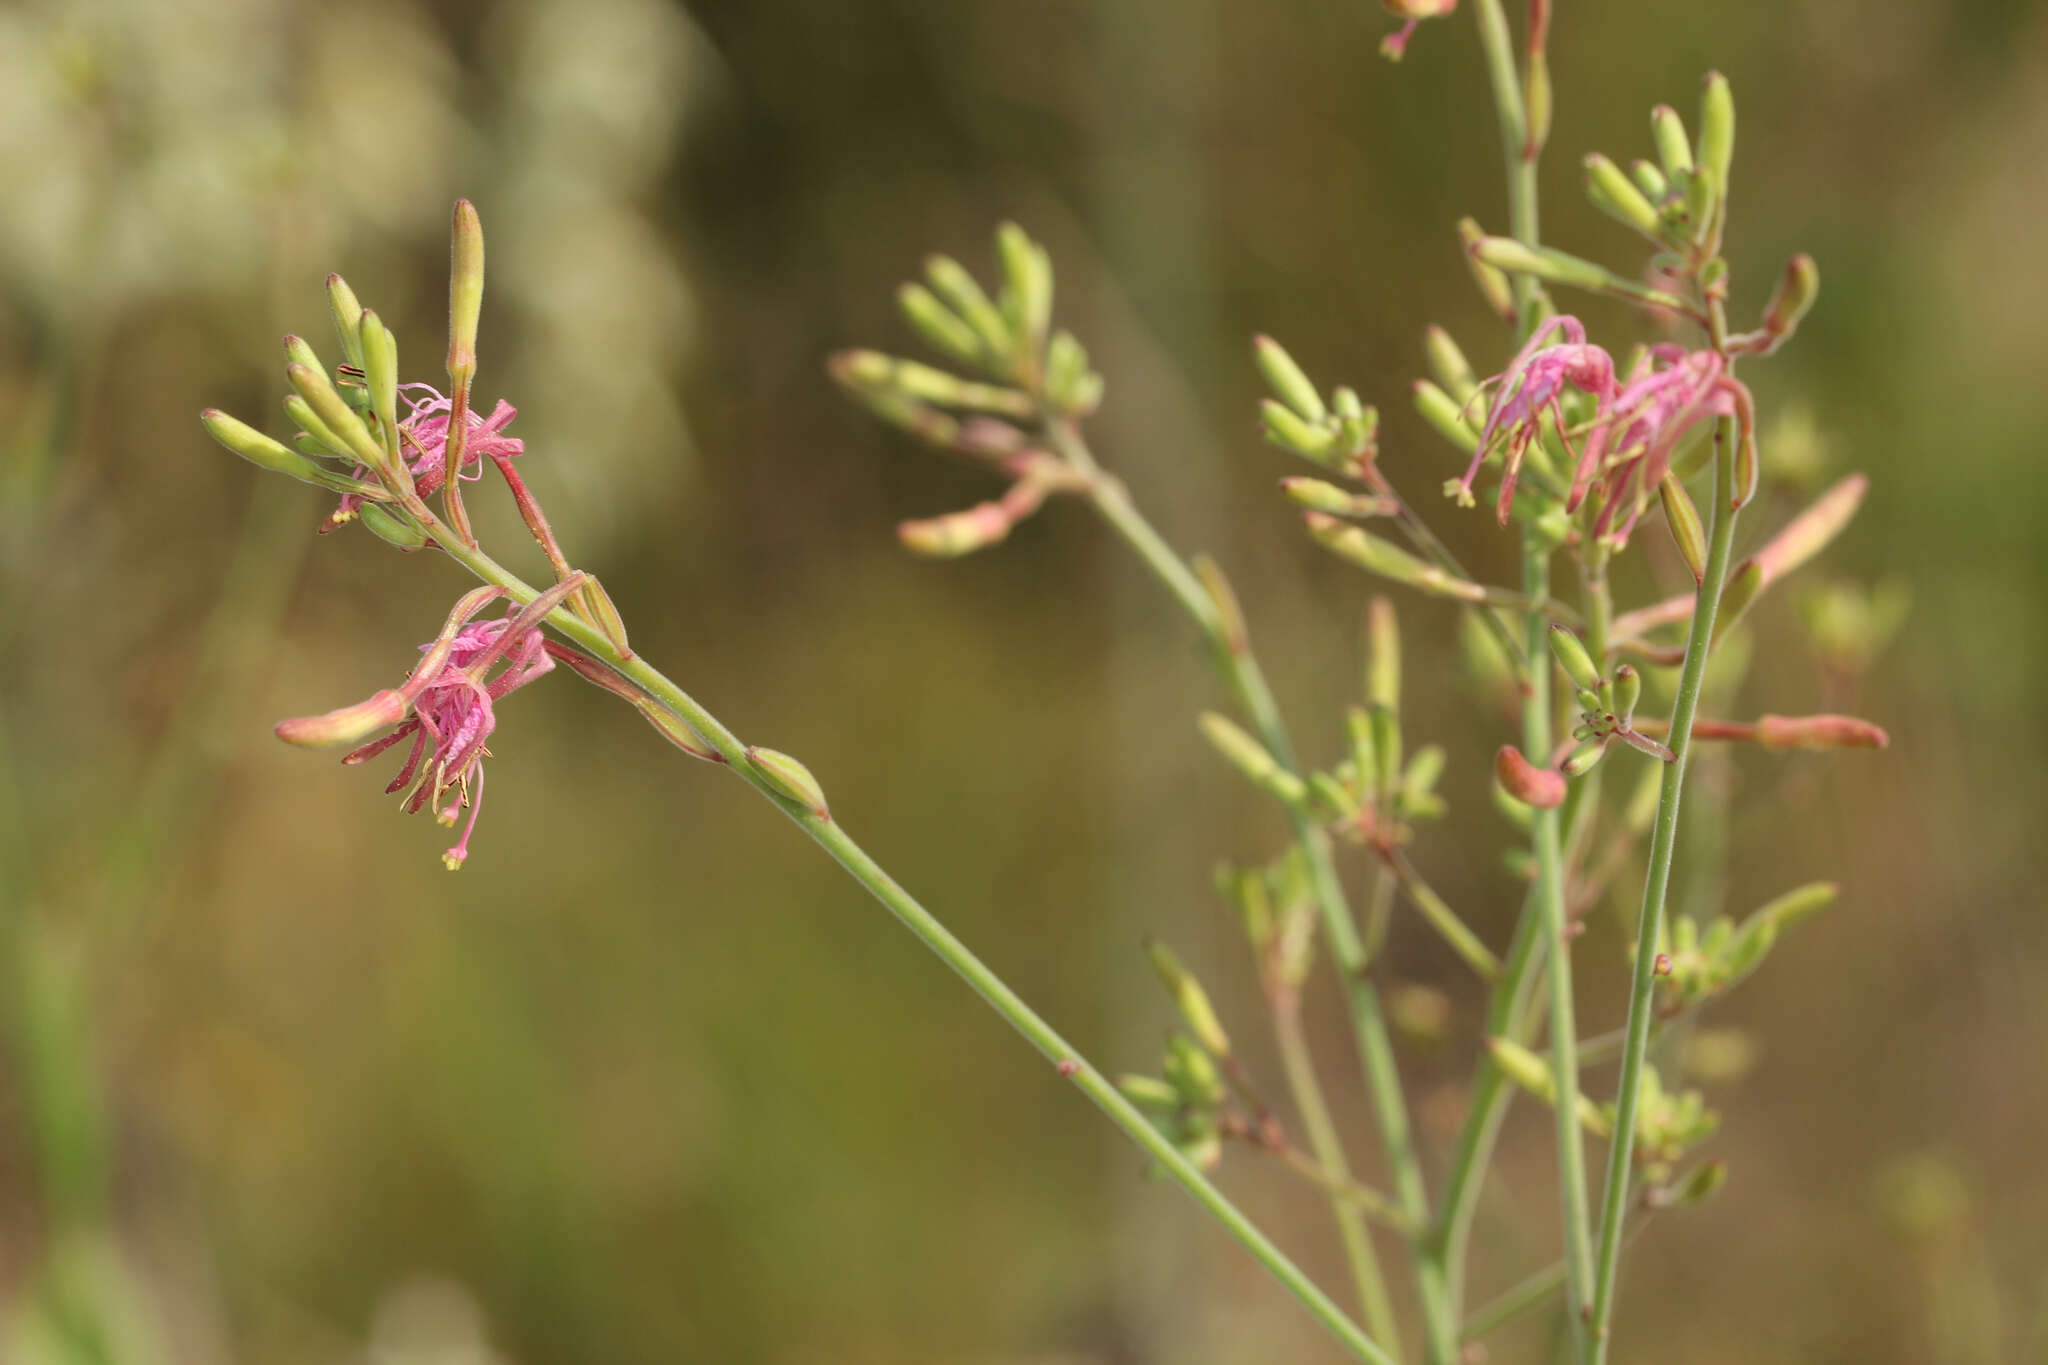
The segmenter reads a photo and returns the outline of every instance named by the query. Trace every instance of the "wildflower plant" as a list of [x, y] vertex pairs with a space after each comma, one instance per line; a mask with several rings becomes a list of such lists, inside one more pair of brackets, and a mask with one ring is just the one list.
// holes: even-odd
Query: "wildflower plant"
[[[1428, 329], [1414, 407], [1451, 448], [1447, 515], [1485, 499], [1520, 554], [1518, 583], [1480, 583], [1450, 551], [1393, 474], [1434, 454], [1382, 456], [1377, 413], [1352, 386], [1324, 389], [1273, 339], [1255, 338], [1252, 357], [1270, 392], [1257, 417], [1267, 441], [1315, 467], [1279, 481], [1310, 539], [1383, 583], [1447, 603], [1511, 685], [1519, 726], [1471, 753], [1404, 734], [1399, 626], [1387, 596], [1367, 599], [1368, 679], [1334, 755], [1306, 756], [1293, 744], [1231, 585], [1213, 559], [1174, 550], [1088, 443], [1085, 424], [1107, 391], [1078, 338], [1057, 325], [1049, 254], [1014, 224], [996, 233], [996, 286], [943, 255], [898, 292], [905, 319], [946, 367], [859, 349], [832, 357], [830, 376], [874, 416], [995, 476], [994, 497], [898, 527], [906, 549], [940, 559], [990, 548], [1053, 501], [1087, 505], [1132, 549], [1206, 644], [1231, 703], [1195, 723], [1218, 757], [1276, 805], [1290, 838], [1272, 857], [1217, 870], [1217, 890], [1244, 935], [1281, 1063], [1278, 1089], [1232, 1043], [1241, 1031], [1164, 941], [1144, 948], [1181, 1021], [1151, 1073], [1106, 1079], [880, 867], [842, 828], [815, 777], [795, 757], [745, 743], [629, 646], [625, 624], [596, 578], [569, 560], [520, 469], [532, 466], [505, 401], [479, 414], [475, 337], [484, 279], [482, 227], [466, 201], [454, 213], [446, 392], [401, 378], [395, 337], [338, 276], [327, 283], [341, 362], [287, 337], [289, 444], [214, 410], [201, 420], [235, 454], [342, 496], [324, 530], [356, 522], [402, 550], [437, 549], [482, 582], [456, 604], [401, 686], [277, 729], [288, 743], [344, 747], [351, 766], [407, 746], [388, 791], [464, 832], [443, 857], [452, 870], [468, 858], [499, 703], [560, 665], [634, 706], [674, 746], [738, 774], [824, 848], [1009, 1021], [1311, 1312], [1357, 1360], [1452, 1365], [1514, 1315], [1552, 1305], [1582, 1362], [1606, 1358], [1622, 1250], [1655, 1213], [1708, 1198], [1727, 1173], [1699, 1151], [1719, 1122], [1706, 1097], [1652, 1060], [1659, 1039], [1754, 972], [1783, 932], [1835, 898], [1827, 882], [1794, 889], [1744, 918], [1665, 913], [1687, 768], [1697, 742], [1752, 743], [1764, 750], [1883, 748], [1883, 730], [1848, 715], [1701, 717], [1712, 661], [1724, 662], [1712, 695], [1729, 696], [1737, 624], [1764, 591], [1811, 560], [1850, 523], [1866, 485], [1850, 475], [1738, 558], [1738, 525], [1770, 474], [1754, 397], [1736, 368], [1787, 343], [1818, 292], [1814, 262], [1793, 258], [1748, 331], [1733, 327], [1725, 256], [1736, 113], [1727, 81], [1708, 75], [1694, 129], [1666, 106], [1651, 113], [1652, 159], [1584, 158], [1585, 193], [1644, 240], [1643, 257], [1604, 266], [1539, 241], [1536, 174], [1549, 130], [1548, 0], [1532, 0], [1519, 44], [1498, 0], [1472, 0], [1499, 116], [1508, 188], [1506, 234], [1458, 226], [1475, 285], [1504, 326], [1499, 370], [1484, 379], [1445, 329]], [[1431, 1193], [1396, 1038], [1447, 1033], [1447, 997], [1383, 980], [1383, 947], [1404, 911], [1446, 943], [1489, 992], [1461, 1121]], [[1475, 1307], [1467, 1288], [1474, 1217], [1509, 1103], [1520, 1092], [1553, 1111], [1562, 1258]], [[1517, 842], [1507, 861], [1526, 886], [1509, 941], [1488, 943], [1427, 879], [1448, 806], [1436, 787], [1449, 764], [1487, 764]], [[1350, 1267], [1356, 1318], [1309, 1279], [1210, 1179], [1233, 1151], [1281, 1163], [1327, 1199]], [[1384, 1189], [1354, 1173], [1354, 1137], [1338, 1127], [1300, 1013], [1320, 956], [1337, 980], [1385, 1168]], [[1584, 917], [1640, 866], [1626, 1016], [1608, 1033], [1581, 1029], [1573, 972], [1625, 970], [1619, 962], [1573, 960]], [[544, 589], [507, 570], [472, 535], [464, 489], [496, 470], [551, 570]], [[1608, 580], [1646, 522], [1663, 521], [1690, 590], [1618, 612]], [[1808, 610], [1838, 671], [1868, 657], [1898, 614], [1838, 588]], [[1639, 307], [1652, 341], [1597, 338], [1551, 291], [1583, 291]], [[1456, 9], [1455, 0], [1399, 0], [1389, 56]], [[1403, 1252], [1413, 1312], [1399, 1309], [1374, 1233]], [[1581, 1069], [1617, 1063], [1613, 1093], [1593, 1093]], [[1606, 1146], [1597, 1198], [1585, 1140]]]

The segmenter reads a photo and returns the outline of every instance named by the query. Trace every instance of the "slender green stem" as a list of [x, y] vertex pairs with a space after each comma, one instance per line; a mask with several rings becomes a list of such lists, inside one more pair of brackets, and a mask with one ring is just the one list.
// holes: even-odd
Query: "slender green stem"
[[[889, 875], [835, 821], [777, 793], [748, 760], [746, 746], [709, 711], [641, 657], [623, 658], [604, 634], [562, 607], [548, 615], [546, 622], [691, 726], [742, 777], [816, 842], [1065, 1075], [1293, 1295], [1356, 1359], [1376, 1365], [1395, 1365], [1394, 1359], [1379, 1347], [1079, 1053]], [[426, 527], [443, 550], [482, 580], [502, 587], [522, 605], [540, 594], [480, 550], [468, 547], [429, 516]]]
[[[1539, 245], [1539, 219], [1535, 160], [1528, 155], [1527, 123], [1512, 39], [1500, 0], [1475, 0], [1474, 10], [1498, 116], [1508, 191], [1509, 235], [1529, 246]], [[1539, 291], [1533, 278], [1517, 274], [1511, 278], [1518, 315], [1517, 335], [1526, 336], [1535, 326], [1534, 312]]]
[[[1480, 1340], [1521, 1314], [1542, 1306], [1553, 1298], [1564, 1285], [1567, 1271], [1562, 1260], [1530, 1275], [1473, 1312], [1464, 1325], [1461, 1338], [1468, 1343]], [[1647, 1223], [1646, 1218], [1638, 1221], [1628, 1232], [1625, 1245], [1639, 1237]]]
[[[1292, 833], [1304, 856], [1332, 960], [1340, 976], [1399, 1207], [1417, 1228], [1429, 1220], [1428, 1200], [1389, 1034], [1375, 989], [1367, 974], [1368, 959], [1335, 865], [1328, 835], [1305, 813], [1290, 810]], [[1089, 501], [1162, 582], [1210, 642], [1220, 668], [1268, 751], [1285, 767], [1297, 768], [1293, 746], [1275, 699], [1248, 641], [1230, 638], [1216, 606], [1191, 569], [1140, 513], [1122, 483], [1102, 471], [1071, 422], [1056, 418], [1047, 424], [1048, 434], [1062, 458], [1089, 477]], [[1418, 1257], [1417, 1286], [1432, 1365], [1448, 1365], [1456, 1359], [1456, 1318], [1441, 1269]]]
[[[1352, 1178], [1343, 1143], [1328, 1108], [1301, 1023], [1299, 997], [1289, 989], [1286, 999], [1276, 1001], [1273, 1010], [1275, 1037], [1288, 1085], [1319, 1169], [1334, 1179], [1347, 1182]], [[1402, 1354], [1398, 1325], [1380, 1264], [1360, 1206], [1333, 1195], [1330, 1202], [1367, 1326], [1376, 1341], [1397, 1358]]]
[[1586, 1358], [1595, 1365], [1605, 1360], [1628, 1196], [1636, 1118], [1653, 1012], [1654, 967], [1676, 839], [1691, 732], [1701, 694], [1717, 611], [1731, 559], [1737, 513], [1729, 506], [1734, 483], [1735, 420], [1722, 418], [1717, 425], [1712, 527], [1705, 575], [1696, 600], [1683, 666], [1666, 741], [1674, 756], [1664, 770], [1639, 918], [1627, 1028], [1616, 1103], [1615, 1134], [1609, 1156]]
[[[1552, 1076], [1555, 1087], [1560, 1197], [1568, 1291], [1575, 1306], [1590, 1301], [1593, 1280], [1590, 1226], [1583, 1142], [1579, 1126], [1579, 1085], [1574, 1008], [1559, 811], [1550, 808], [1533, 812], [1532, 833], [1537, 870], [1537, 910], [1548, 947]], [[1526, 754], [1547, 755], [1552, 747], [1551, 669], [1537, 667], [1523, 705], [1523, 747]], [[1524, 546], [1524, 585], [1532, 595], [1548, 592], [1548, 555], [1540, 547]], [[1532, 659], [1545, 647], [1543, 622], [1532, 617], [1528, 645]]]

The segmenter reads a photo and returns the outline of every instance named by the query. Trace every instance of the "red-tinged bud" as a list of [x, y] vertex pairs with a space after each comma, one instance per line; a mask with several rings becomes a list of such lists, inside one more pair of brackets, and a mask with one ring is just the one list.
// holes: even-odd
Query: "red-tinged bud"
[[1539, 809], [1553, 809], [1561, 805], [1566, 796], [1567, 784], [1563, 775], [1554, 770], [1534, 767], [1518, 749], [1512, 746], [1502, 746], [1496, 755], [1496, 775], [1502, 790], [1518, 801]]
[[1763, 715], [1756, 723], [1756, 739], [1765, 749], [1882, 749], [1888, 747], [1889, 737], [1885, 730], [1872, 722], [1848, 715], [1822, 714], [1802, 717]]
[[1672, 974], [1673, 966], [1671, 957], [1664, 953], [1657, 953], [1653, 963], [1653, 975], [1660, 977], [1668, 977]]
[[1859, 509], [1868, 487], [1868, 478], [1858, 472], [1841, 479], [1811, 505], [1796, 516], [1754, 556], [1762, 571], [1766, 585], [1774, 582], [1815, 557], [1844, 530]]
[[1762, 319], [1762, 329], [1767, 339], [1761, 354], [1771, 354], [1790, 336], [1817, 298], [1819, 282], [1817, 266], [1811, 256], [1801, 252], [1789, 261], [1769, 301]]
[[403, 719], [410, 707], [409, 700], [399, 692], [387, 689], [378, 692], [365, 701], [318, 716], [290, 719], [277, 723], [274, 731], [281, 740], [299, 747], [321, 748], [356, 742]]
[[1706, 536], [1697, 508], [1674, 472], [1667, 471], [1659, 485], [1668, 528], [1697, 586], [1704, 581], [1707, 556]]

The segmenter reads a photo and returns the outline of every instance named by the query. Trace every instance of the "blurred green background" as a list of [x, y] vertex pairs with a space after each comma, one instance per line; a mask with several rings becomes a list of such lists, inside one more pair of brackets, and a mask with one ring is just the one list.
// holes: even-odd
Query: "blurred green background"
[[[399, 820], [377, 777], [275, 743], [268, 725], [390, 686], [465, 582], [450, 564], [315, 530], [329, 500], [227, 459], [196, 427], [200, 407], [275, 414], [276, 337], [298, 330], [332, 353], [319, 283], [336, 268], [396, 327], [413, 377], [436, 377], [450, 200], [475, 198], [491, 241], [479, 396], [516, 402], [532, 480], [576, 560], [604, 576], [647, 653], [747, 737], [803, 756], [849, 829], [1108, 1070], [1149, 1067], [1169, 1015], [1135, 948], [1144, 931], [1168, 935], [1253, 1035], [1253, 980], [1206, 880], [1213, 861], [1277, 850], [1281, 826], [1194, 738], [1192, 714], [1219, 694], [1165, 599], [1081, 509], [1054, 505], [997, 551], [941, 566], [901, 555], [890, 524], [990, 495], [984, 481], [851, 412], [819, 369], [835, 346], [911, 348], [891, 295], [931, 249], [989, 268], [988, 230], [1014, 216], [1051, 246], [1062, 311], [1110, 380], [1094, 441], [1178, 546], [1213, 550], [1232, 572], [1300, 740], [1328, 754], [1356, 685], [1365, 581], [1304, 541], [1271, 484], [1288, 466], [1256, 438], [1247, 336], [1271, 331], [1324, 383], [1351, 382], [1386, 411], [1385, 464], [1415, 494], [1455, 471], [1404, 403], [1425, 323], [1449, 325], [1484, 370], [1503, 357], [1449, 231], [1461, 214], [1502, 222], [1498, 148], [1468, 14], [1425, 27], [1399, 68], [1373, 55], [1390, 21], [1364, 0], [826, 0], [267, 3], [15, 0], [0, 17], [0, 1027], [0, 1288], [8, 1362], [1034, 1362], [1334, 1360], [1308, 1320], [876, 906], [737, 783], [652, 746], [639, 719], [566, 675], [506, 702], [475, 857], [451, 878], [430, 822]], [[1579, 154], [1646, 155], [1649, 105], [1690, 107], [1707, 66], [1729, 73], [1742, 111], [1729, 248], [1743, 317], [1795, 249], [1820, 259], [1824, 296], [1792, 347], [1749, 377], [1818, 469], [1872, 474], [1863, 516], [1804, 588], [1838, 575], [1911, 586], [1909, 626], [1853, 686], [1808, 644], [1791, 587], [1760, 606], [1740, 714], [1854, 707], [1892, 729], [1889, 754], [1719, 764], [1736, 912], [1797, 881], [1838, 876], [1844, 895], [1715, 1016], [1760, 1044], [1712, 1149], [1733, 1171], [1717, 1201], [1652, 1228], [1627, 1272], [1621, 1359], [1708, 1362], [2048, 1360], [2044, 866], [2048, 553], [2043, 414], [2048, 11], [2022, 0], [1796, 0], [1750, 5], [1564, 0], [1551, 38], [1558, 112], [1544, 179], [1548, 238], [1632, 268], [1637, 247], [1576, 194]], [[1483, 933], [1503, 941], [1517, 898], [1485, 787], [1504, 721], [1461, 687], [1454, 618], [1406, 598], [1409, 734], [1450, 746], [1453, 814], [1414, 854]], [[1549, 1119], [1519, 1105], [1480, 1221], [1477, 1295], [1554, 1256]], [[1222, 1177], [1329, 1284], [1343, 1274], [1320, 1203], [1240, 1152]], [[1578, 950], [1588, 1030], [1619, 1023], [1626, 937], [1610, 904]], [[1455, 1122], [1475, 1008], [1452, 1042], [1406, 1055], [1424, 1128]], [[1387, 972], [1478, 998], [1426, 931], [1400, 920]], [[1436, 520], [1494, 578], [1511, 570], [1488, 520], [1442, 507]], [[1312, 1001], [1330, 1077], [1350, 1074], [1339, 1019]], [[526, 550], [502, 497], [483, 497], [485, 535]], [[1338, 1087], [1361, 1162], [1374, 1170], [1359, 1096]], [[1537, 1358], [1540, 1323], [1495, 1354]], [[1618, 344], [1630, 319], [1585, 308]], [[1712, 867], [1688, 883], [1720, 908]]]

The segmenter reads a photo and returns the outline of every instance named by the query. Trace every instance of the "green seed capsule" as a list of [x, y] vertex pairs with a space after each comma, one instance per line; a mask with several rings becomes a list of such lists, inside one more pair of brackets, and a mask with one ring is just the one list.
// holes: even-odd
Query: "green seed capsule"
[[1596, 690], [1600, 684], [1600, 671], [1583, 643], [1570, 629], [1560, 624], [1553, 624], [1549, 629], [1548, 636], [1551, 649], [1558, 662], [1577, 687], [1583, 690]]

